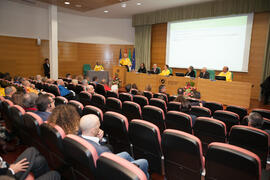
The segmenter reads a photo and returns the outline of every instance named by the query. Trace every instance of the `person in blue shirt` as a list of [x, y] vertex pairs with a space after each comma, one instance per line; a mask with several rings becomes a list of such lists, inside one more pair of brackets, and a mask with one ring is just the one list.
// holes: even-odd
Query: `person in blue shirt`
[[53, 98], [52, 99], [49, 95], [45, 94], [41, 94], [36, 101], [36, 104], [38, 111], [34, 112], [41, 117], [43, 121], [47, 121], [47, 120], [55, 106]]
[[[112, 153], [110, 149], [106, 146], [102, 144], [100, 144], [101, 139], [102, 140], [104, 132], [100, 129], [100, 123], [99, 119], [96, 115], [92, 114], [89, 114], [84, 116], [80, 119], [80, 123], [81, 137], [83, 138], [87, 141], [92, 145], [94, 146], [99, 156], [104, 152], [110, 152]], [[148, 161], [145, 159], [141, 159], [135, 160], [126, 152], [122, 152], [117, 154], [120, 157], [127, 160], [132, 163], [138, 166], [146, 175], [149, 179], [148, 166]]]

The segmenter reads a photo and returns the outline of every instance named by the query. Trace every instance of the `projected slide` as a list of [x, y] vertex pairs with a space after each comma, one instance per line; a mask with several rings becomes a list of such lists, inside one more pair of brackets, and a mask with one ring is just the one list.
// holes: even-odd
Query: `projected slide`
[[248, 15], [245, 15], [204, 19], [178, 22], [172, 22], [168, 23], [167, 48], [167, 53], [166, 62], [171, 67], [182, 68], [186, 68], [192, 65], [196, 69], [200, 69], [203, 67], [214, 70], [221, 70], [223, 66], [228, 66], [231, 71], [248, 72], [248, 65], [251, 35], [253, 18], [253, 14]]

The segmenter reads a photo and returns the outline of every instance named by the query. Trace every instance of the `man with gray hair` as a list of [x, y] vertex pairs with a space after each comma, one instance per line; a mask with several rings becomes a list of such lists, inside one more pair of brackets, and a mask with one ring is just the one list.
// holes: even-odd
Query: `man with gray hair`
[[[254, 127], [255, 128], [262, 129], [262, 128], [264, 122], [263, 118], [259, 113], [253, 112], [249, 114], [248, 119], [248, 126]], [[270, 136], [270, 130], [264, 129], [266, 130], [262, 130], [268, 133]]]
[[13, 86], [10, 86], [6, 87], [4, 91], [5, 91], [5, 95], [4, 98], [10, 100], [12, 99], [12, 95], [17, 92], [16, 88]]
[[93, 85], [87, 85], [86, 87], [86, 91], [93, 95], [95, 93], [95, 89], [94, 89]]
[[160, 74], [160, 70], [157, 66], [157, 64], [153, 64], [153, 67], [151, 73], [154, 74]]
[[23, 95], [23, 108], [26, 110], [24, 111], [33, 112], [37, 111], [36, 105], [36, 101], [38, 97], [38, 95], [34, 93], [27, 93]]
[[[100, 123], [99, 118], [95, 115], [93, 114], [89, 114], [84, 116], [80, 119], [80, 129], [82, 133], [81, 137], [83, 138], [90, 143], [90, 144], [94, 146], [99, 156], [104, 152], [111, 152], [111, 151], [107, 146], [103, 145], [100, 144], [100, 141], [103, 137], [104, 133], [100, 128]], [[117, 155], [124, 159], [125, 159], [134, 164], [138, 166], [146, 175], [149, 179], [148, 168], [148, 164], [147, 160], [143, 159], [134, 160], [127, 152], [120, 152], [122, 153], [118, 153]]]

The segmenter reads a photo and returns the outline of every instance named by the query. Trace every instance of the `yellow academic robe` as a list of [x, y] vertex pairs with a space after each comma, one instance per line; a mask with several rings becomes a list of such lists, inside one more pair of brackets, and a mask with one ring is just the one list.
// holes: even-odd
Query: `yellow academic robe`
[[103, 66], [101, 65], [95, 65], [94, 71], [100, 71], [104, 70]]
[[228, 71], [229, 72], [223, 73], [225, 72], [220, 72], [218, 75], [218, 76], [222, 76], [226, 77], [226, 81], [231, 82], [232, 80], [232, 73]]
[[120, 60], [120, 64], [123, 66], [131, 66], [132, 64], [131, 65], [131, 60], [128, 58], [123, 58]]
[[170, 70], [166, 69], [168, 70], [163, 70], [159, 75], [167, 76], [170, 75]]

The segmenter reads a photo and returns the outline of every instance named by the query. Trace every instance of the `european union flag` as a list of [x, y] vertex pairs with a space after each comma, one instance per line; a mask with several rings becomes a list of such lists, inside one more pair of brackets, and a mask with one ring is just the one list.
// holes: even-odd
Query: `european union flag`
[[132, 63], [131, 70], [135, 70], [136, 61], [135, 58], [135, 47], [133, 51]]
[[121, 48], [120, 50], [119, 59], [119, 64], [121, 59], [122, 59]]

